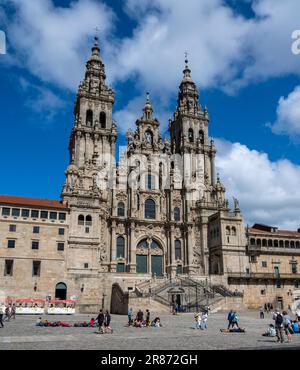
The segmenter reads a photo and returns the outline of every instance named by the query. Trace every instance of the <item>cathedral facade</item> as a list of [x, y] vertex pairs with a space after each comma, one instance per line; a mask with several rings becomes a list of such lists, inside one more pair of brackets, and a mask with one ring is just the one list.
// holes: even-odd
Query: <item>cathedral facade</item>
[[[299, 230], [285, 234], [259, 225], [251, 229], [245, 227], [238, 200], [234, 198], [234, 210], [230, 209], [223, 185], [215, 170], [216, 147], [209, 137], [209, 116], [207, 108], [201, 106], [198, 93], [187, 60], [179, 88], [177, 104], [173, 117], [169, 122], [169, 138], [162, 138], [148, 92], [140, 118], [136, 122], [136, 129], [127, 133], [128, 146], [120, 149], [119, 161], [116, 161], [117, 126], [113, 119], [114, 93], [108, 85], [97, 39], [95, 39], [91, 56], [86, 65], [85, 76], [79, 87], [74, 108], [74, 122], [69, 141], [70, 163], [66, 170], [66, 181], [62, 188], [61, 201], [52, 201], [4, 196], [0, 197], [0, 230], [1, 240], [0, 257], [4, 273], [0, 278], [0, 289], [8, 296], [75, 298], [82, 312], [95, 311], [104, 305], [116, 312], [114, 305], [123, 305], [138, 297], [143, 298], [143, 287], [148, 289], [148, 297], [153, 287], [178, 285], [178, 277], [201, 284], [206, 281], [207, 291], [216, 287], [226, 295], [242, 297], [244, 305], [255, 307], [266, 301], [279, 302], [278, 297], [285, 303], [294, 301], [293, 291], [298, 288], [297, 262], [300, 263]], [[266, 239], [282, 239], [283, 246], [272, 244]], [[273, 270], [276, 265], [285, 276], [275, 275]]]

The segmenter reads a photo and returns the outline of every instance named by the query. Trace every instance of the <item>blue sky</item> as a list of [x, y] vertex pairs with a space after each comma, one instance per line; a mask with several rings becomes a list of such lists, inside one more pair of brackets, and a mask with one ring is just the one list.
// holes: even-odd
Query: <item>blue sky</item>
[[210, 135], [217, 140], [218, 157], [217, 166], [230, 198], [233, 194], [238, 197], [247, 222], [271, 223], [287, 228], [300, 227], [300, 158], [299, 154], [300, 136], [300, 56], [291, 52], [292, 32], [300, 27], [300, 3], [296, 0], [259, 0], [255, 1], [221, 0], [183, 1], [159, 0], [78, 0], [74, 1], [62, 0], [1, 0], [0, 5], [0, 29], [7, 33], [7, 55], [0, 55], [0, 95], [1, 125], [0, 148], [1, 194], [58, 199], [64, 179], [64, 172], [68, 162], [68, 142], [73, 122], [73, 106], [77, 87], [84, 74], [85, 62], [89, 56], [95, 26], [99, 28], [102, 58], [106, 66], [108, 81], [117, 94], [114, 112], [119, 129], [119, 144], [125, 144], [125, 132], [141, 114], [146, 91], [150, 91], [154, 109], [164, 133], [167, 126], [167, 119], [175, 109], [178, 90], [184, 64], [184, 51], [188, 51], [192, 76], [200, 91], [200, 101], [203, 106], [207, 105], [211, 120]]

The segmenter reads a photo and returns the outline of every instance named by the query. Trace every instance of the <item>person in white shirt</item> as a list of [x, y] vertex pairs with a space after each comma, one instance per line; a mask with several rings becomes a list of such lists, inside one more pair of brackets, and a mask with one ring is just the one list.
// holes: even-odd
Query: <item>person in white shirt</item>
[[201, 316], [201, 328], [202, 330], [207, 329], [208, 329], [208, 314], [207, 312], [203, 312]]

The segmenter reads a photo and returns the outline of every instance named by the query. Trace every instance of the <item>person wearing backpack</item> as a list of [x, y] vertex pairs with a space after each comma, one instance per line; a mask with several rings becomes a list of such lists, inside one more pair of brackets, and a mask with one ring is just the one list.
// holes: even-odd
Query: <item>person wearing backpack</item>
[[279, 342], [283, 343], [284, 341], [283, 321], [283, 317], [281, 313], [280, 312], [276, 312], [273, 317], [273, 318], [275, 321], [275, 327], [277, 339], [277, 342]]
[[229, 330], [230, 326], [232, 326], [233, 312], [233, 310], [230, 310], [227, 317], [228, 323], [228, 328]]
[[284, 331], [287, 337], [289, 343], [290, 342], [292, 341], [292, 337], [291, 335], [293, 332], [292, 324], [291, 323], [291, 319], [287, 312], [285, 311], [282, 312], [283, 319], [283, 323]]

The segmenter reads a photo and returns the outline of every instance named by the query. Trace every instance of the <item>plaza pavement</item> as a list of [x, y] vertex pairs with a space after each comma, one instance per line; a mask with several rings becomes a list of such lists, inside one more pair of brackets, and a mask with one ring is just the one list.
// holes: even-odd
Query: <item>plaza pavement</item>
[[[57, 327], [35, 327], [36, 316], [17, 316], [16, 320], [4, 323], [5, 327], [0, 329], [0, 350], [13, 350], [17, 349], [26, 350], [63, 350], [67, 349], [76, 350], [82, 349], [101, 350], [182, 350], [247, 349], [300, 349], [300, 333], [292, 336], [292, 343], [277, 344], [275, 339], [260, 336], [267, 328], [268, 324], [272, 322], [271, 314], [266, 314], [265, 319], [259, 319], [259, 312], [248, 311], [238, 313], [240, 326], [246, 328], [246, 333], [221, 333], [219, 329], [227, 327], [227, 312], [221, 312], [209, 315], [209, 330], [194, 330], [194, 322], [193, 313], [174, 315], [160, 314], [163, 328], [141, 328], [125, 327], [127, 320], [127, 316], [113, 315], [111, 325], [114, 330], [113, 334], [98, 335], [95, 328]], [[92, 315], [56, 316], [50, 315], [42, 317], [52, 321], [64, 321], [69, 322], [88, 321]], [[151, 313], [151, 319], [155, 317], [156, 313]]]

